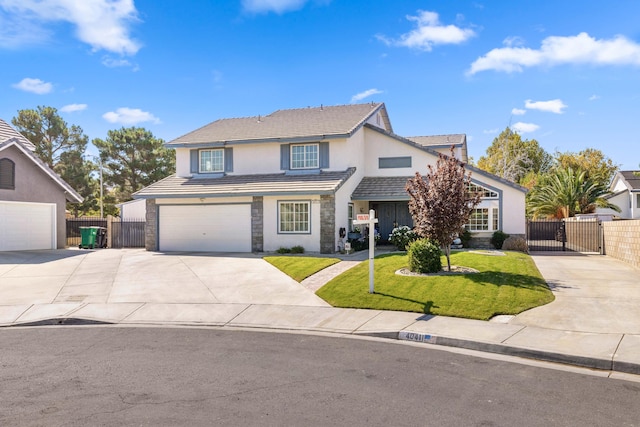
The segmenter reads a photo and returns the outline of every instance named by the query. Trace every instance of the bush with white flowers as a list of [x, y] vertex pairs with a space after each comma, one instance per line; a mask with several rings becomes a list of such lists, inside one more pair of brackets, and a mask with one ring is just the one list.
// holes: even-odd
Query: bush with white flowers
[[406, 251], [408, 245], [419, 238], [416, 232], [407, 226], [400, 226], [393, 229], [391, 234], [389, 236], [389, 242], [394, 245], [395, 245], [398, 250], [402, 251]]

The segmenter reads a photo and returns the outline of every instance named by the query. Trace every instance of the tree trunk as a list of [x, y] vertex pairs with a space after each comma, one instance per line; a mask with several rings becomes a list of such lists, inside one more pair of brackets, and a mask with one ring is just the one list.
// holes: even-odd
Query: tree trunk
[[450, 254], [451, 250], [451, 246], [450, 245], [446, 245], [443, 247], [443, 251], [444, 250], [447, 262], [447, 271], [451, 272]]

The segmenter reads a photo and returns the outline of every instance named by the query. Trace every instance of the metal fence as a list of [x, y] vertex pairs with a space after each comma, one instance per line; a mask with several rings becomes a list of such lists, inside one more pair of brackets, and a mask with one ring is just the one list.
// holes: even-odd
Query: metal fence
[[597, 220], [538, 220], [527, 222], [526, 235], [528, 246], [530, 251], [565, 251], [588, 253], [603, 253], [603, 239], [601, 222]]
[[140, 248], [145, 247], [145, 220], [129, 220], [123, 221], [119, 218], [111, 218], [110, 227], [108, 218], [92, 217], [81, 217], [79, 218], [67, 218], [66, 222], [67, 226], [67, 246], [71, 247], [80, 245], [82, 240], [81, 237], [80, 227], [88, 227], [95, 226], [104, 227], [111, 231], [107, 235], [107, 243], [109, 247], [116, 248]]

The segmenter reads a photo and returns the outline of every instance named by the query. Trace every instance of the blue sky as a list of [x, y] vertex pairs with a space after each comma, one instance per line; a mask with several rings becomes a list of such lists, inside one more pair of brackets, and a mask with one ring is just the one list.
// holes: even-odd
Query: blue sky
[[220, 118], [265, 115], [279, 109], [376, 101], [385, 102], [396, 134], [406, 136], [465, 133], [468, 137], [469, 154], [478, 160], [501, 130], [511, 124], [525, 139], [536, 139], [548, 151], [578, 151], [590, 147], [600, 149], [623, 169], [639, 169], [640, 37], [640, 2], [635, 0], [593, 1], [524, 1], [252, 0], [199, 1], [111, 0], [0, 0], [0, 117], [8, 121], [20, 110], [45, 105], [56, 107], [68, 123], [80, 125], [90, 138], [105, 138], [108, 130], [133, 125], [142, 126], [168, 141]]

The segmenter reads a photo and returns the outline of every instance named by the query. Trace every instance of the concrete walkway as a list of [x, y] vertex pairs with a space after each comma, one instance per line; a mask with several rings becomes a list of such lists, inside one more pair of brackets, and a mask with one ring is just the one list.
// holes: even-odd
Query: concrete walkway
[[345, 256], [343, 261], [322, 271], [299, 284], [256, 255], [172, 253], [153, 253], [142, 250], [71, 250], [0, 253], [0, 326], [32, 325], [74, 323], [78, 320], [129, 325], [198, 325], [314, 331], [379, 336], [554, 361], [599, 369], [640, 374], [640, 319], [637, 308], [640, 303], [640, 271], [611, 258], [599, 256], [533, 254], [534, 260], [558, 299], [552, 303], [515, 316], [502, 316], [490, 322], [388, 311], [333, 308], [312, 293], [329, 280], [366, 258], [366, 252]]

